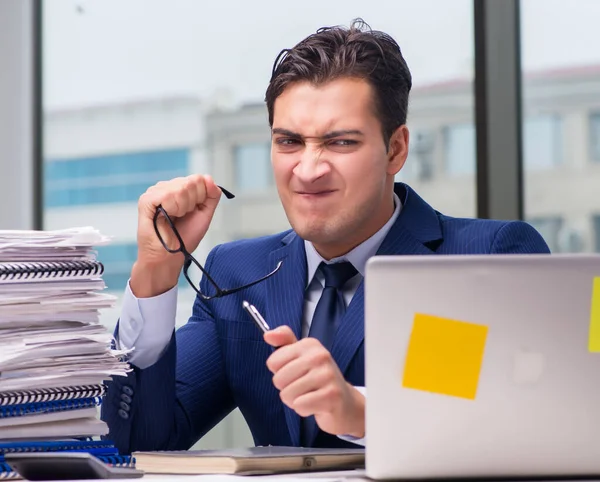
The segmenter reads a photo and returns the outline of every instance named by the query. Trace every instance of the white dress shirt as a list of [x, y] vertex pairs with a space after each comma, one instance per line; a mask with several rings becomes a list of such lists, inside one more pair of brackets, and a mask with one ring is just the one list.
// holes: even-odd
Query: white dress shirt
[[[149, 367], [158, 361], [168, 346], [176, 321], [177, 295], [177, 286], [162, 294], [149, 298], [136, 298], [132, 292], [128, 283], [124, 295], [116, 343], [123, 349], [134, 348], [128, 361], [142, 369]], [[318, 267], [321, 262], [330, 263], [349, 261], [359, 272], [345, 284], [343, 292], [347, 306], [350, 302], [364, 276], [366, 263], [370, 257], [374, 256], [400, 213], [402, 203], [394, 192], [395, 209], [392, 216], [380, 230], [344, 256], [326, 261], [318, 253], [311, 242], [305, 241], [305, 247], [307, 262], [307, 288], [305, 294], [302, 327], [302, 338], [308, 334], [315, 309], [324, 287], [324, 278]], [[343, 436], [342, 438], [361, 445], [365, 445], [365, 439], [357, 439]], [[359, 391], [366, 395], [365, 387], [355, 387]]]

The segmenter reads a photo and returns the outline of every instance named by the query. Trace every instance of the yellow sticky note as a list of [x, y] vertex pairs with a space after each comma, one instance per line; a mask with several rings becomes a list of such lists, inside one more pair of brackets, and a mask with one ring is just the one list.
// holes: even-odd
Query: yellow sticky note
[[423, 314], [416, 314], [414, 320], [405, 363], [402, 386], [409, 388], [474, 400], [476, 395], [488, 331], [488, 326]]
[[590, 352], [600, 352], [600, 277], [596, 277], [593, 281], [592, 294], [591, 307], [590, 320], [589, 339], [588, 343]]

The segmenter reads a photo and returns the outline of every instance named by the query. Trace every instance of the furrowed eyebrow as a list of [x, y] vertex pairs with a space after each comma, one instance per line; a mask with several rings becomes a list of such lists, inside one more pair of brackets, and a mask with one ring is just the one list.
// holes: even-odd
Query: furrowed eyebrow
[[[330, 132], [319, 138], [326, 140], [332, 139], [338, 137], [349, 135], [354, 135], [361, 136], [365, 135], [359, 130], [352, 129], [350, 130], [339, 130]], [[299, 139], [303, 139], [303, 136], [287, 129], [279, 128], [272, 128], [272, 135], [278, 134], [287, 136], [292, 138]], [[312, 138], [311, 136], [307, 138]]]

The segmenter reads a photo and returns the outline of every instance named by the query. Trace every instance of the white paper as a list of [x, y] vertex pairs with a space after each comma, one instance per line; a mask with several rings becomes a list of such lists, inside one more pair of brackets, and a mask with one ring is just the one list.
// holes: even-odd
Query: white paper
[[28, 425], [77, 419], [95, 417], [97, 412], [97, 407], [90, 407], [81, 409], [67, 410], [55, 412], [34, 414], [15, 417], [0, 418], [0, 430], [5, 427], [22, 427]]
[[89, 417], [77, 419], [34, 424], [23, 426], [0, 428], [0, 440], [32, 439], [49, 438], [49, 437], [56, 438], [83, 436], [96, 436], [108, 434], [108, 427], [106, 423], [96, 418]]
[[[97, 254], [94, 247], [108, 243], [109, 239], [90, 226], [56, 231], [0, 231], [0, 393], [28, 391], [40, 389], [97, 386], [113, 377], [126, 376], [131, 370], [130, 365], [122, 360], [127, 351], [111, 349], [113, 337], [106, 327], [99, 324], [100, 310], [113, 307], [118, 298], [102, 291], [107, 288], [101, 276], [84, 273], [76, 268], [58, 277], [49, 271], [44, 273], [36, 263], [48, 261], [68, 262], [86, 260], [95, 261]], [[0, 422], [0, 440], [105, 435], [108, 431], [106, 424], [97, 419], [97, 406], [86, 409], [71, 410], [2, 418]], [[31, 264], [29, 278], [20, 275], [24, 263]]]

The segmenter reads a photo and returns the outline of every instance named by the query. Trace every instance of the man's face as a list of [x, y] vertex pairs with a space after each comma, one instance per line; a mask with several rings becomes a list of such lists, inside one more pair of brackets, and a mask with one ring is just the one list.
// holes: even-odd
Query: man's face
[[336, 252], [345, 247], [351, 248], [376, 232], [391, 215], [393, 179], [405, 161], [408, 147], [408, 132], [406, 127], [400, 127], [392, 137], [389, 152], [384, 143], [381, 124], [374, 112], [374, 99], [372, 89], [366, 81], [346, 77], [318, 86], [305, 82], [290, 85], [275, 101], [272, 132], [272, 161], [278, 192], [290, 224], [300, 236], [336, 256], [343, 254]]

